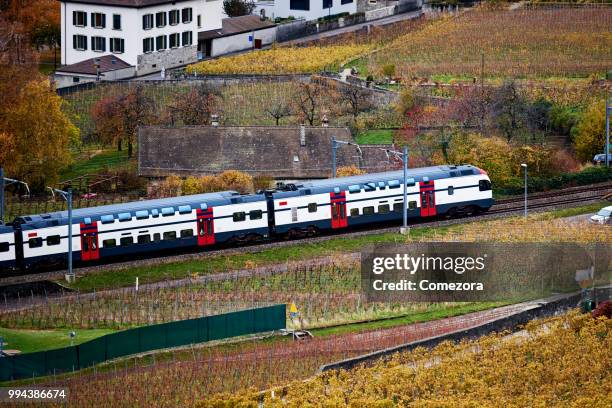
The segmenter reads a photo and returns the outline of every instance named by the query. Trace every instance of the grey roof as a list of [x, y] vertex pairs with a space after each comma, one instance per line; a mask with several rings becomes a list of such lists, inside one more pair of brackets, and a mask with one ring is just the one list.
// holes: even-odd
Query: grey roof
[[[139, 160], [139, 174], [148, 177], [159, 177], [171, 174], [188, 175], [216, 174], [226, 170], [239, 170], [255, 175], [268, 175], [276, 178], [289, 179], [325, 178], [330, 176], [332, 165], [331, 141], [333, 136], [342, 141], [352, 141], [352, 137], [348, 128], [320, 127], [305, 127], [305, 145], [301, 145], [300, 126], [289, 127], [279, 126], [216, 127], [210, 126], [170, 127], [151, 126], [140, 128], [138, 156]], [[363, 160], [359, 158], [356, 148], [351, 146], [342, 146], [337, 151], [337, 167], [355, 165], [369, 172], [384, 171], [397, 168], [387, 158], [382, 146], [372, 149], [362, 148]]]
[[74, 64], [64, 66], [58, 69], [57, 72], [91, 75], [97, 75], [96, 64], [99, 64], [99, 72], [103, 73], [133, 67], [131, 65], [112, 54], [99, 57], [87, 59]]
[[267, 28], [274, 27], [276, 24], [268, 20], [263, 20], [257, 15], [247, 15], [231, 18], [226, 18], [222, 20], [222, 28], [204, 31], [198, 33], [198, 40], [202, 40], [222, 37], [259, 30]]
[[179, 3], [177, 2], [188, 1], [186, 0], [59, 0], [57, 1], [68, 3], [76, 3], [89, 4], [111, 6], [126, 7], [139, 8], [171, 3]]

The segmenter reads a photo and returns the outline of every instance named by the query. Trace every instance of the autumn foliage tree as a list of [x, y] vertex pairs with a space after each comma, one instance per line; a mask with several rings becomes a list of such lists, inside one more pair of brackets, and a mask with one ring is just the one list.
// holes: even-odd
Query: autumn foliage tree
[[185, 125], [211, 125], [211, 118], [213, 114], [219, 114], [220, 105], [217, 100], [221, 95], [219, 90], [205, 84], [201, 84], [191, 89], [189, 92], [178, 94], [169, 106], [170, 125], [180, 124]]
[[601, 153], [605, 151], [605, 105], [603, 101], [597, 100], [589, 105], [573, 130], [573, 142], [576, 153], [579, 159], [586, 161], [591, 160], [595, 154]]

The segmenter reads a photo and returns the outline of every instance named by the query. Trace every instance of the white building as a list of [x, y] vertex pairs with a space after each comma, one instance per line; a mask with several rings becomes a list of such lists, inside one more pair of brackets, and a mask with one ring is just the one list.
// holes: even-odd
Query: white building
[[134, 67], [137, 76], [197, 61], [198, 32], [221, 28], [224, 15], [223, 0], [58, 0], [61, 2], [62, 64], [71, 65], [86, 60], [112, 54]]
[[302, 18], [306, 20], [316, 20], [323, 17], [344, 13], [353, 14], [357, 12], [357, 6], [358, 0], [261, 0], [256, 3], [258, 12], [265, 11], [265, 16], [273, 19], [278, 18], [287, 18], [291, 16], [297, 18]]

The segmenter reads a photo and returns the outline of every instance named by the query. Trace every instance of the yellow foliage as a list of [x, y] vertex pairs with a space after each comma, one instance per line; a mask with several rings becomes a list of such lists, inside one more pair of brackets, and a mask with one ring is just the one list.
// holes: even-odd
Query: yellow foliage
[[329, 66], [337, 66], [368, 51], [371, 47], [364, 45], [339, 45], [335, 46], [289, 47], [277, 47], [272, 49], [252, 52], [200, 62], [187, 67], [188, 73], [209, 74], [227, 74], [246, 73], [267, 74], [290, 73], [311, 73], [318, 72]]
[[358, 168], [354, 165], [350, 165], [352, 166], [342, 166], [337, 168], [336, 175], [338, 177], [345, 177], [349, 176], [362, 175], [366, 173], [365, 171]]
[[235, 190], [241, 193], [247, 193], [253, 191], [253, 178], [249, 174], [235, 170], [228, 170], [218, 175], [219, 182], [223, 189], [230, 190]]
[[595, 154], [605, 152], [605, 102], [600, 100], [595, 100], [588, 108], [576, 126], [576, 134], [573, 141], [577, 155], [581, 160], [588, 161], [592, 159]]

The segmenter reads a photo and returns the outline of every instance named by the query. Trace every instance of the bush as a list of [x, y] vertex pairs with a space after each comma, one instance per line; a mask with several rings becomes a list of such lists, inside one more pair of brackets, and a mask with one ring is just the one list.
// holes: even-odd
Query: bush
[[578, 122], [573, 130], [573, 142], [578, 158], [584, 161], [588, 161], [592, 159], [595, 154], [602, 153], [605, 147], [605, 103], [600, 100], [595, 100], [587, 109]]
[[[612, 171], [604, 167], [590, 167], [578, 173], [567, 173], [556, 176], [544, 178], [536, 176], [528, 178], [528, 192], [537, 192], [571, 187], [591, 184], [609, 181], [612, 181]], [[506, 195], [515, 195], [522, 194], [524, 190], [523, 181], [520, 177], [514, 177], [502, 184], [492, 184], [496, 193]]]
[[253, 177], [253, 186], [255, 191], [261, 190], [265, 190], [273, 187], [274, 182], [275, 180], [272, 176], [266, 175], [261, 175]]
[[235, 190], [241, 193], [246, 193], [253, 192], [253, 178], [249, 174], [235, 170], [228, 170], [218, 175], [219, 183], [224, 190]]
[[337, 168], [336, 172], [336, 176], [339, 177], [345, 177], [349, 176], [362, 175], [366, 173], [365, 171], [360, 169], [353, 165], [349, 166], [342, 166]]

